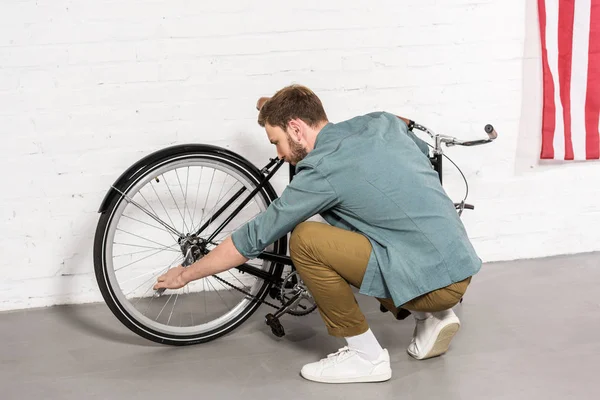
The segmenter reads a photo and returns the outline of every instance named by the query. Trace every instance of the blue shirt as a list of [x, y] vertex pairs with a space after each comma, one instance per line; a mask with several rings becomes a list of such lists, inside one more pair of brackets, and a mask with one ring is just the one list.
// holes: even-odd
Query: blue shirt
[[280, 196], [265, 211], [233, 233], [232, 240], [239, 252], [247, 258], [254, 258], [270, 244], [310, 217], [319, 214], [331, 225], [365, 235], [373, 246], [360, 290], [362, 294], [384, 298], [392, 298], [397, 307], [420, 295], [465, 279], [479, 271], [482, 263], [471, 243], [451, 199], [447, 196], [428, 158], [428, 145], [408, 130], [405, 122], [390, 113], [376, 112], [338, 123], [329, 123], [318, 133], [314, 148], [296, 167], [296, 175]]

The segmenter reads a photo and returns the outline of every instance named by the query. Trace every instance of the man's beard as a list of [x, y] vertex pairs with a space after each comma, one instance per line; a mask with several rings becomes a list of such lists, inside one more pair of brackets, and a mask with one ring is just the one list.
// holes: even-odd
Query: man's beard
[[287, 136], [291, 154], [290, 158], [288, 161], [289, 163], [294, 165], [306, 157], [308, 153], [306, 149], [300, 144], [292, 140], [289, 134]]

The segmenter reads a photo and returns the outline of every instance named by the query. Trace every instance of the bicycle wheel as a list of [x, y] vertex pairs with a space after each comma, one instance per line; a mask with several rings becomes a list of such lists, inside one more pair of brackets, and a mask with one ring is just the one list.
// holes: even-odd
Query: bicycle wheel
[[[99, 219], [94, 242], [94, 262], [96, 278], [104, 299], [115, 316], [133, 332], [155, 342], [174, 345], [189, 345], [213, 340], [233, 330], [249, 317], [260, 305], [259, 301], [231, 287], [235, 285], [261, 300], [267, 295], [272, 283], [235, 269], [195, 281], [178, 290], [167, 290], [158, 298], [152, 288], [158, 277], [170, 268], [181, 264], [184, 258], [180, 242], [205, 227], [204, 231], [193, 237], [203, 240], [215, 236], [213, 240], [205, 243], [206, 251], [210, 251], [237, 228], [266, 209], [277, 196], [270, 184], [265, 185], [238, 214], [226, 224], [218, 235], [213, 234], [259, 183], [263, 176], [254, 166], [236, 154], [213, 146], [196, 145], [165, 149], [147, 157], [123, 175], [114, 186], [119, 191], [108, 203]], [[256, 259], [247, 263], [272, 275], [281, 275], [281, 267], [267, 261]], [[285, 235], [266, 249], [279, 254], [286, 254], [287, 242]], [[215, 212], [228, 203], [232, 203], [219, 215]]]

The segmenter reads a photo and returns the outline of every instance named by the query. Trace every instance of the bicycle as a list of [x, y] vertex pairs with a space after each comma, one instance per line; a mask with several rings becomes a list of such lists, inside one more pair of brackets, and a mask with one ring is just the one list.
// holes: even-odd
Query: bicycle
[[[158, 150], [134, 163], [111, 185], [98, 210], [100, 214], [94, 238], [94, 266], [96, 279], [105, 302], [117, 319], [133, 332], [154, 342], [172, 345], [189, 345], [211, 341], [231, 332], [245, 321], [264, 303], [277, 311], [265, 315], [265, 321], [277, 337], [286, 334], [279, 318], [285, 314], [304, 316], [318, 308], [296, 271], [288, 252], [287, 234], [281, 237], [263, 251], [258, 257], [228, 271], [192, 282], [178, 290], [156, 291], [152, 288], [157, 277], [173, 266], [191, 264], [206, 254], [231, 232], [266, 209], [278, 196], [269, 181], [283, 164], [283, 160], [272, 158], [260, 169], [240, 155], [224, 148], [205, 144], [182, 144]], [[490, 143], [498, 137], [492, 125], [485, 125], [486, 139], [463, 141], [451, 136], [435, 134], [426, 127], [409, 120], [409, 130], [418, 129], [428, 134], [434, 143], [428, 157], [442, 184], [443, 156], [449, 159], [460, 172], [466, 184], [465, 198], [454, 206], [461, 216], [464, 209], [474, 209], [473, 205], [465, 203], [468, 193], [468, 182], [459, 167], [443, 153], [443, 146], [472, 146]], [[191, 180], [196, 191], [193, 209], [187, 207]], [[202, 195], [204, 205], [196, 209], [202, 183], [209, 183], [208, 191]], [[222, 185], [217, 196], [211, 190], [215, 182]], [[114, 255], [120, 249], [136, 248], [134, 252]], [[289, 164], [289, 182], [295, 176], [295, 167]], [[173, 192], [184, 195], [178, 203]], [[230, 176], [234, 183], [225, 189]], [[217, 310], [208, 311], [209, 304]], [[176, 226], [172, 216], [181, 224]], [[159, 192], [167, 197], [161, 199]]]

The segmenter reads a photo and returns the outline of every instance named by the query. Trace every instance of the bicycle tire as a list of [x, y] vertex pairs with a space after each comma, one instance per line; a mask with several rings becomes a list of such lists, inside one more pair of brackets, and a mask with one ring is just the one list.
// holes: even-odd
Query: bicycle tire
[[[247, 296], [242, 301], [247, 301], [234, 316], [206, 331], [193, 333], [177, 331], [175, 328], [150, 326], [144, 318], [136, 315], [128, 301], [115, 285], [115, 271], [111, 272], [112, 262], [108, 262], [107, 253], [112, 255], [112, 246], [109, 253], [107, 238], [112, 229], [114, 235], [114, 223], [116, 216], [121, 217], [117, 211], [125, 208], [125, 198], [111, 189], [103, 202], [94, 238], [94, 266], [97, 283], [104, 300], [117, 319], [133, 332], [151, 341], [163, 344], [180, 346], [204, 343], [218, 338], [234, 330], [250, 317], [260, 306], [261, 302], [269, 293], [273, 283], [262, 280], [254, 294], [256, 298], [249, 300]], [[216, 146], [198, 145], [181, 145], [160, 150], [141, 160], [122, 175], [113, 186], [126, 195], [135, 191], [137, 186], [155, 179], [153, 174], [161, 168], [167, 168], [178, 163], [188, 163], [188, 174], [190, 165], [194, 162], [211, 164], [225, 168], [229, 168], [244, 178], [250, 192], [264, 179], [264, 175], [250, 162], [236, 153]], [[254, 196], [262, 200], [263, 211], [278, 196], [271, 184], [266, 182], [263, 188]], [[287, 234], [270, 245], [271, 251], [284, 256], [287, 250]], [[262, 261], [270, 275], [276, 278], [280, 278], [284, 267], [272, 262]]]

